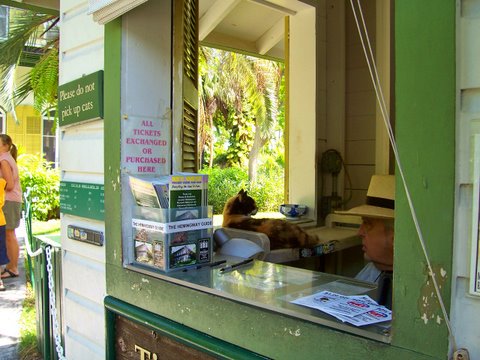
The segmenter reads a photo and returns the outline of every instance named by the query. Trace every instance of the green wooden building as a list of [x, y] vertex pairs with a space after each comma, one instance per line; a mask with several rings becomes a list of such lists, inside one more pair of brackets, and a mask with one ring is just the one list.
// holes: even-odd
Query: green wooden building
[[[86, 106], [95, 113], [71, 119], [60, 127], [60, 164], [63, 187], [98, 186], [105, 200], [93, 201], [85, 211], [84, 199], [65, 199], [62, 216], [63, 344], [67, 359], [106, 358], [159, 359], [167, 355], [178, 358], [369, 359], [459, 359], [457, 351], [465, 348], [473, 359], [480, 356], [477, 325], [480, 319], [478, 229], [480, 162], [480, 67], [477, 60], [480, 50], [476, 36], [480, 28], [480, 0], [372, 0], [364, 1], [318, 0], [98, 0], [94, 1], [60, 0], [58, 6], [61, 21], [60, 64], [60, 88], [88, 88], [82, 78], [93, 75], [101, 78], [100, 98], [83, 99], [76, 95], [59, 101], [62, 109]], [[134, 203], [128, 183], [129, 175], [156, 175], [198, 171], [196, 132], [198, 100], [196, 64], [199, 44], [284, 61], [287, 87], [286, 124], [286, 201], [309, 205], [308, 227], [324, 227], [321, 211], [323, 176], [319, 160], [329, 148], [339, 151], [352, 182], [348, 182], [344, 172], [339, 174], [339, 194], [353, 193], [349, 207], [362, 203], [372, 174], [396, 174], [393, 320], [385, 326], [355, 327], [288, 303], [294, 297], [321, 289], [325, 283], [347, 281], [337, 275], [257, 261], [249, 271], [234, 272], [222, 277], [217, 268], [164, 273], [140, 266], [133, 261], [132, 215]], [[164, 146], [137, 146], [128, 141], [148, 125], [152, 126]], [[69, 225], [105, 235], [103, 247], [67, 236]], [[392, 150], [383, 119], [391, 121], [396, 147]], [[52, 6], [49, 1], [30, 1], [37, 5]]]

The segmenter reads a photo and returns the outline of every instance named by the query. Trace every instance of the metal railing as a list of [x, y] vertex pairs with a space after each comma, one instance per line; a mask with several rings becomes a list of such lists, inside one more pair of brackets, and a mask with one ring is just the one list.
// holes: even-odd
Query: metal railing
[[35, 295], [37, 330], [37, 346], [44, 360], [57, 359], [64, 359], [62, 343], [63, 338], [62, 327], [62, 276], [61, 272], [62, 252], [59, 235], [45, 235], [33, 236], [32, 227], [32, 223], [31, 202], [29, 198], [29, 189], [24, 194], [24, 215], [26, 231], [25, 243], [27, 252], [27, 264], [31, 282]]

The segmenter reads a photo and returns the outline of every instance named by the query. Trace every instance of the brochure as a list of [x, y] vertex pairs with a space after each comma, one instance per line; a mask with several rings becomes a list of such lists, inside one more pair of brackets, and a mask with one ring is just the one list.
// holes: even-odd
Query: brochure
[[208, 176], [203, 174], [191, 173], [177, 173], [172, 175], [168, 175], [152, 178], [142, 178], [131, 176], [129, 178], [130, 187], [133, 195], [138, 206], [167, 209], [168, 208], [188, 208], [208, 206]]
[[362, 326], [392, 320], [392, 311], [380, 305], [368, 296], [364, 295], [358, 296], [347, 296], [328, 291], [322, 291], [315, 294], [293, 300], [292, 303], [317, 309], [326, 313], [344, 322], [357, 326]]
[[202, 263], [210, 262], [212, 249], [211, 242], [211, 230], [213, 225], [212, 218], [198, 218], [199, 212], [207, 212], [207, 210], [201, 211], [201, 208], [187, 209], [181, 211], [177, 209], [163, 209], [149, 210], [164, 213], [171, 213], [170, 215], [166, 214], [156, 216], [157, 219], [170, 219], [172, 222], [163, 222], [148, 220], [143, 217], [141, 212], [135, 210], [143, 208], [135, 208], [133, 214], [139, 216], [132, 218], [132, 224], [133, 238], [135, 242], [135, 260], [141, 263], [150, 265], [163, 270], [167, 270], [184, 266]]

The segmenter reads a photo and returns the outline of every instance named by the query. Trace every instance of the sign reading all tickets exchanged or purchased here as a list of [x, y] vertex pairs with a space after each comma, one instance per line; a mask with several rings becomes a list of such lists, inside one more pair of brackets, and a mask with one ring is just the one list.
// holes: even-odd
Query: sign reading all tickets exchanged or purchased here
[[83, 183], [62, 181], [60, 183], [60, 209], [61, 213], [74, 215], [87, 218], [99, 220], [104, 220], [104, 184]]
[[60, 86], [58, 92], [59, 116], [59, 126], [69, 125], [89, 120], [103, 119], [103, 70], [85, 76]]

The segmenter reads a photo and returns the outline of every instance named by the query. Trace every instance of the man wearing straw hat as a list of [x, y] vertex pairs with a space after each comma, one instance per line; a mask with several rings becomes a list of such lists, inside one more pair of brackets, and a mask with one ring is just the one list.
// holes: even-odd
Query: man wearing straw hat
[[360, 280], [372, 282], [378, 284], [377, 299], [378, 303], [391, 309], [392, 285], [393, 257], [394, 224], [395, 177], [392, 175], [373, 175], [371, 179], [367, 194], [366, 204], [351, 209], [347, 211], [336, 211], [341, 214], [356, 215], [361, 216], [363, 221], [357, 234], [362, 238], [364, 258], [370, 262], [359, 272], [355, 278]]

